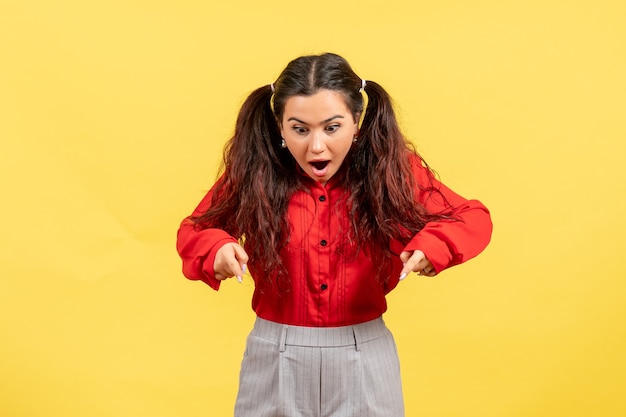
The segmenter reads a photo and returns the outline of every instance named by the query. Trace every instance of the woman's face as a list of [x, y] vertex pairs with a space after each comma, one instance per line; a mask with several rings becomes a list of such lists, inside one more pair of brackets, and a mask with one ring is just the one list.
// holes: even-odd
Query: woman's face
[[332, 90], [323, 89], [311, 96], [293, 96], [286, 101], [282, 118], [281, 129], [281, 134], [289, 150], [301, 168], [313, 179], [324, 184], [338, 172], [348, 153], [358, 132], [358, 126], [343, 97], [340, 93]]

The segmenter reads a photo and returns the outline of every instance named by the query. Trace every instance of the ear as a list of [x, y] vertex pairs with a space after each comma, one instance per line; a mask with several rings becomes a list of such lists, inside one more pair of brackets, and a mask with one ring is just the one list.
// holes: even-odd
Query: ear
[[356, 135], [358, 136], [362, 122], [361, 118], [363, 114], [364, 113], [357, 113], [355, 116]]

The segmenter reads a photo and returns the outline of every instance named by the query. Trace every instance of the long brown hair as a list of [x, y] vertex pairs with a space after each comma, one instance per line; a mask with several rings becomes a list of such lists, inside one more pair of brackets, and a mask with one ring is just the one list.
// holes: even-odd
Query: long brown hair
[[[286, 274], [279, 253], [289, 239], [289, 225], [286, 213], [288, 204], [295, 191], [299, 189], [306, 190], [296, 172], [297, 164], [287, 149], [282, 148], [279, 127], [286, 101], [293, 96], [311, 96], [322, 88], [341, 92], [355, 120], [363, 113], [364, 100], [360, 90], [363, 84], [346, 60], [335, 54], [327, 54], [300, 57], [290, 62], [273, 85], [264, 86], [252, 92], [243, 104], [238, 116], [234, 135], [226, 145], [223, 163], [224, 172], [215, 187], [212, 204], [207, 212], [194, 219], [199, 228], [221, 228], [236, 238], [244, 239], [252, 263], [265, 269], [265, 274], [279, 279]], [[366, 85], [367, 105], [357, 141], [346, 158], [340, 174], [341, 185], [347, 190], [347, 201], [350, 212], [350, 228], [345, 235], [355, 243], [358, 250], [368, 248], [379, 277], [385, 279], [383, 273], [391, 259], [390, 241], [395, 238], [405, 243], [429, 222], [442, 217], [441, 213], [429, 213], [416, 199], [417, 184], [411, 169], [410, 153], [417, 155], [420, 162], [426, 165], [400, 131], [389, 95], [378, 83], [368, 80]]]

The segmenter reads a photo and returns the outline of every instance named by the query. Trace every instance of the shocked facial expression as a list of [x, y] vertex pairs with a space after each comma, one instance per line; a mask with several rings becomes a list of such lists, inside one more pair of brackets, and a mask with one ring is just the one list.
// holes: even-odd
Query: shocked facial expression
[[306, 174], [323, 185], [339, 171], [349, 151], [358, 132], [358, 125], [340, 93], [332, 90], [323, 89], [311, 96], [292, 96], [285, 103], [281, 126], [281, 134], [289, 151]]

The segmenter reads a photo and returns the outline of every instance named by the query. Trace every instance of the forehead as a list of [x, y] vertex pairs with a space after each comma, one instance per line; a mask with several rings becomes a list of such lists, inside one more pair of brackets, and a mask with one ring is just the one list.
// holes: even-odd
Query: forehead
[[304, 96], [300, 95], [289, 97], [285, 103], [283, 118], [296, 117], [296, 116], [305, 117], [309, 117], [315, 119], [319, 117], [321, 121], [335, 115], [344, 115], [350, 111], [342, 94], [336, 91], [326, 89], [322, 89], [310, 96]]

